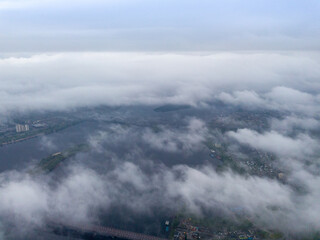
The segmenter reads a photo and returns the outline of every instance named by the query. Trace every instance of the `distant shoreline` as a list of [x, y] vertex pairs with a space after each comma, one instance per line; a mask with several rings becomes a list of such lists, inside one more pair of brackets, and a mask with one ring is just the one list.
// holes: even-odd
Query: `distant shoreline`
[[161, 106], [154, 109], [155, 112], [165, 112], [176, 111], [186, 109], [188, 109], [192, 107], [189, 105], [163, 105], [165, 106]]
[[9, 141], [1, 143], [0, 146], [1, 147], [8, 145], [13, 144], [24, 141], [41, 136], [50, 134], [56, 132], [58, 132], [65, 129], [76, 125], [82, 122], [74, 122], [70, 124], [67, 124], [59, 128], [47, 129], [39, 133], [37, 133], [33, 135], [21, 138], [14, 140]]
[[19, 139], [10, 141], [8, 142], [1, 143], [1, 146], [5, 146], [8, 145], [13, 144], [24, 141], [34, 138], [38, 137], [42, 135], [46, 135], [44, 133], [41, 133], [34, 135]]

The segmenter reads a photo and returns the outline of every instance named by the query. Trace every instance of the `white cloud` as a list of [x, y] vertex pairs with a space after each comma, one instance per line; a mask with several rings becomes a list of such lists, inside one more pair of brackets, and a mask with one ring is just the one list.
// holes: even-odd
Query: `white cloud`
[[218, 99], [226, 103], [234, 105], [240, 105], [240, 106], [244, 105], [250, 108], [258, 108], [265, 107], [265, 103], [256, 92], [252, 91], [245, 90], [243, 91], [236, 91], [231, 94], [223, 92], [218, 96]]
[[52, 218], [57, 220], [62, 218], [64, 221], [83, 222], [88, 222], [92, 221], [92, 212], [97, 207], [103, 206], [108, 207], [108, 195], [105, 188], [103, 180], [99, 175], [94, 172], [86, 169], [74, 167], [68, 177], [55, 187], [50, 185], [47, 179], [34, 179], [22, 173], [2, 173], [0, 176], [0, 216], [14, 217], [16, 223], [24, 223], [40, 225], [45, 223], [46, 218]]
[[270, 89], [272, 90], [265, 93], [258, 94], [254, 91], [250, 91], [246, 90], [242, 91], [235, 91], [232, 93], [227, 93], [223, 92], [216, 98], [226, 103], [247, 108], [254, 109], [266, 109], [280, 111], [287, 111], [291, 113], [306, 114], [312, 116], [316, 116], [320, 111], [318, 96], [287, 87], [279, 86]]
[[74, 167], [70, 174], [59, 182], [57, 186], [52, 186], [45, 180], [33, 179], [20, 173], [18, 177], [7, 175], [1, 179], [0, 217], [15, 218], [17, 223], [35, 224], [42, 225], [46, 219], [79, 223], [95, 222], [98, 218], [97, 210], [109, 211], [111, 206], [117, 205], [130, 208], [135, 212], [150, 214], [154, 208], [163, 208], [176, 210], [185, 206], [193, 213], [202, 214], [218, 209], [228, 216], [234, 214], [235, 209], [240, 209], [258, 225], [278, 229], [292, 233], [308, 231], [320, 227], [319, 223], [320, 217], [315, 213], [318, 208], [317, 200], [320, 195], [319, 189], [317, 187], [320, 181], [319, 177], [313, 176], [301, 168], [294, 176], [308, 186], [308, 193], [302, 196], [295, 194], [289, 185], [284, 185], [275, 180], [258, 177], [246, 177], [230, 172], [226, 172], [219, 174], [210, 166], [203, 166], [199, 168], [192, 168], [185, 165], [180, 165], [170, 169], [161, 167], [151, 174], [146, 172], [133, 163], [124, 162], [117, 164], [116, 168], [101, 174], [84, 168]]
[[[305, 93], [294, 89], [305, 89], [305, 91], [314, 91], [319, 84], [317, 80], [309, 80], [320, 76], [319, 68], [320, 60], [317, 56], [300, 53], [283, 54], [267, 53], [218, 53], [205, 55], [201, 54], [145, 53], [86, 53], [65, 53], [33, 55], [29, 57], [7, 57], [0, 59], [0, 112], [4, 113], [15, 110], [22, 111], [45, 109], [67, 109], [75, 107], [105, 105], [132, 105], [137, 104], [156, 105], [168, 103], [197, 105], [202, 102], [214, 100], [222, 92], [221, 99], [234, 104], [248, 104], [252, 107], [257, 106], [270, 105], [276, 108], [291, 110], [295, 108], [301, 111], [313, 112], [318, 99], [309, 93]], [[288, 95], [293, 101], [288, 100], [282, 103], [281, 93]], [[297, 72], [305, 72], [303, 79]], [[267, 91], [266, 95], [260, 94]], [[234, 95], [229, 93], [235, 91]]]
[[300, 157], [306, 154], [307, 155], [313, 154], [318, 147], [318, 141], [308, 136], [303, 134], [299, 135], [295, 138], [293, 138], [282, 135], [275, 131], [266, 132], [262, 134], [252, 130], [248, 129], [240, 129], [235, 132], [231, 131], [227, 133], [228, 136], [234, 139], [243, 144], [247, 144], [252, 147], [277, 154], [283, 157]]
[[143, 133], [142, 138], [145, 142], [153, 148], [164, 151], [171, 152], [180, 152], [189, 153], [189, 151], [193, 151], [198, 149], [202, 147], [207, 135], [208, 135], [208, 130], [204, 122], [195, 118], [190, 119], [186, 128], [176, 129], [168, 129], [164, 128], [159, 132], [155, 132], [150, 129], [148, 129]]
[[[195, 168], [184, 166], [177, 166], [170, 169], [160, 166], [157, 172], [147, 173], [137, 164], [119, 161], [113, 169], [106, 169], [103, 174], [84, 168], [74, 167], [68, 176], [60, 180], [59, 185], [53, 186], [45, 180], [33, 179], [23, 175], [13, 176], [7, 173], [0, 175], [0, 216], [10, 216], [39, 225], [44, 217], [81, 221], [96, 220], [94, 211], [100, 208], [107, 210], [112, 203], [122, 204], [136, 211], [147, 213], [161, 201], [163, 205], [175, 208], [185, 204], [195, 212], [208, 211], [218, 208], [232, 214], [232, 208], [240, 206], [256, 221], [292, 231], [301, 231], [307, 224], [312, 228], [318, 228], [320, 220], [314, 209], [318, 209], [319, 190], [315, 187], [320, 183], [319, 177], [302, 164], [304, 156], [311, 156], [318, 151], [319, 141], [303, 132], [290, 137], [291, 130], [297, 126], [307, 129], [317, 129], [319, 125], [316, 116], [319, 112], [319, 57], [305, 53], [217, 53], [213, 54], [141, 53], [84, 53], [62, 53], [31, 55], [30, 57], [5, 57], [0, 59], [0, 113], [4, 114], [16, 111], [69, 109], [75, 107], [105, 105], [134, 105], [138, 104], [157, 105], [168, 103], [197, 105], [217, 98], [229, 104], [255, 109], [269, 109], [289, 112], [291, 117], [272, 121], [271, 130], [261, 133], [245, 128], [226, 134], [242, 144], [272, 152], [285, 159], [290, 158], [292, 171], [288, 177], [290, 183], [297, 182], [306, 187], [307, 193], [302, 196], [297, 196], [289, 185], [284, 185], [274, 180], [268, 180], [264, 178], [241, 176], [231, 172], [219, 174], [210, 166]], [[160, 131], [156, 133], [150, 130], [137, 132], [112, 125], [109, 130], [117, 133], [107, 140], [116, 144], [132, 135], [155, 149], [170, 152], [199, 148], [209, 132], [203, 120], [191, 118], [186, 125], [176, 129], [160, 127]], [[99, 136], [90, 138], [91, 145], [98, 152], [104, 152], [101, 142], [110, 136], [104, 132], [100, 132]], [[279, 207], [278, 211], [271, 210], [273, 206]], [[46, 147], [52, 147], [51, 142], [47, 142]]]
[[306, 130], [316, 130], [320, 128], [320, 122], [314, 118], [310, 118], [295, 116], [289, 116], [285, 118], [280, 120], [281, 119], [272, 119], [271, 124], [271, 128], [279, 132], [280, 131], [284, 132], [284, 133], [293, 131], [294, 130], [301, 130], [299, 129]]
[[48, 201], [48, 197], [46, 194], [46, 189], [42, 186], [38, 184], [30, 179], [24, 179], [21, 181], [14, 181], [2, 183], [0, 190], [1, 197], [0, 200], [1, 207], [0, 212], [1, 215], [14, 215], [18, 219], [20, 218], [29, 222], [34, 223], [40, 224], [45, 212], [49, 210]]

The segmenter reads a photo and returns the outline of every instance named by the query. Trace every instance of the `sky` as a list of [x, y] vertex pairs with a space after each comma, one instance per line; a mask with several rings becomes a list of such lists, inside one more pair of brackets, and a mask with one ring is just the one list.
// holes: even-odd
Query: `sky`
[[299, 0], [227, 0], [223, 1], [211, 0], [198, 1], [194, 0], [95, 0], [91, 1], [85, 0], [78, 1], [72, 0], [67, 1], [37, 0], [0, 0], [0, 52], [31, 52], [54, 51], [202, 51], [225, 50], [319, 50], [320, 20], [320, 3], [316, 0], [303, 1]]

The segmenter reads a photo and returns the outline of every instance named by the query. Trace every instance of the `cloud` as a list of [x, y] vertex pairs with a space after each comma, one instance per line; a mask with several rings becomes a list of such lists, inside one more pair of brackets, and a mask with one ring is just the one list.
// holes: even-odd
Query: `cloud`
[[97, 207], [103, 205], [108, 206], [108, 199], [103, 187], [104, 186], [103, 179], [98, 176], [95, 172], [86, 169], [74, 167], [68, 176], [61, 181], [57, 186], [52, 186], [47, 179], [35, 179], [22, 173], [14, 173], [10, 172], [1, 174], [1, 184], [0, 191], [1, 195], [0, 202], [1, 203], [0, 212], [1, 216], [6, 216], [9, 218], [14, 217], [15, 222], [33, 224], [40, 226], [44, 223], [47, 218], [60, 219], [61, 216], [65, 221], [84, 222], [90, 221], [91, 217], [90, 213]]
[[[319, 84], [319, 57], [302, 53], [281, 54], [271, 53], [221, 53], [209, 54], [147, 53], [87, 53], [65, 53], [32, 55], [28, 57], [5, 57], [0, 60], [0, 112], [7, 113], [14, 111], [47, 110], [65, 110], [78, 107], [105, 105], [111, 106], [124, 105], [135, 105], [186, 104], [195, 105], [214, 100], [220, 95], [220, 99], [229, 103], [262, 107], [269, 107], [307, 112], [318, 111], [318, 97], [311, 93]], [[287, 101], [281, 104], [281, 92], [292, 97], [294, 101]], [[305, 72], [303, 79], [298, 73]]]
[[164, 151], [173, 152], [183, 152], [188, 153], [189, 151], [193, 151], [198, 150], [202, 147], [207, 135], [208, 135], [208, 130], [204, 122], [199, 119], [192, 118], [188, 120], [188, 124], [186, 128], [178, 129], [168, 129], [164, 128], [159, 132], [155, 132], [150, 129], [148, 129], [143, 133], [142, 138], [147, 144], [153, 148]]
[[54, 142], [53, 139], [50, 138], [46, 136], [41, 136], [41, 139], [39, 145], [40, 143], [40, 148], [46, 150], [46, 149], [52, 151], [58, 150], [57, 149], [57, 147]]
[[[292, 208], [291, 195], [291, 189], [273, 180], [256, 177], [243, 177], [231, 172], [227, 172], [219, 174], [212, 168], [205, 166], [199, 169], [196, 169], [184, 166], [180, 166], [176, 168], [182, 172], [183, 177], [175, 181], [169, 186], [169, 193], [174, 196], [179, 196], [185, 201], [189, 209], [202, 214], [206, 211], [216, 209], [222, 210], [226, 214], [235, 214], [235, 209], [240, 208], [248, 216], [259, 216], [263, 218], [264, 224], [268, 225], [272, 217], [278, 218], [282, 213], [274, 213], [268, 208], [275, 206], [284, 209]], [[278, 222], [281, 219], [273, 219]]]
[[59, 221], [63, 219], [69, 223], [97, 223], [101, 211], [111, 211], [110, 207], [117, 206], [128, 208], [135, 212], [147, 215], [152, 214], [154, 208], [165, 208], [172, 211], [186, 207], [192, 213], [204, 215], [211, 211], [222, 211], [227, 217], [236, 214], [235, 209], [242, 209], [243, 214], [251, 218], [259, 226], [268, 227], [292, 233], [302, 232], [319, 227], [319, 216], [315, 214], [313, 209], [317, 209], [316, 200], [320, 193], [316, 187], [320, 179], [300, 170], [299, 176], [310, 187], [308, 194], [301, 196], [297, 195], [289, 185], [282, 184], [275, 180], [258, 177], [246, 177], [230, 172], [218, 173], [210, 166], [205, 166], [194, 168], [183, 165], [178, 165], [170, 169], [165, 167], [158, 167], [158, 171], [150, 174], [134, 163], [124, 162], [118, 164], [115, 168], [102, 174], [92, 170], [73, 166], [70, 172], [56, 186], [52, 186], [47, 180], [42, 182], [24, 175], [15, 176], [11, 174], [1, 178], [1, 184], [0, 191], [1, 195], [0, 216], [7, 216], [7, 220], [14, 217], [17, 223], [32, 224], [40, 226], [47, 220]]
[[225, 103], [246, 108], [255, 110], [259, 109], [263, 109], [279, 111], [284, 111], [292, 113], [305, 114], [312, 116], [316, 116], [320, 112], [318, 96], [317, 94], [311, 94], [287, 87], [278, 86], [271, 89], [272, 90], [265, 93], [258, 94], [254, 91], [250, 91], [246, 90], [242, 91], [235, 91], [232, 93], [228, 93], [222, 92], [217, 98]]
[[293, 112], [300, 112], [305, 113], [314, 114], [320, 111], [320, 109], [318, 106], [319, 102], [317, 100], [317, 96], [312, 95], [308, 93], [302, 92], [299, 90], [294, 89], [286, 87], [279, 86], [272, 89], [272, 91], [266, 94], [266, 98], [272, 101], [273, 101], [275, 106], [272, 107], [275, 109], [281, 109]]
[[320, 125], [320, 123], [317, 119], [313, 118], [309, 118], [301, 116], [289, 116], [282, 119], [272, 119], [271, 124], [271, 128], [279, 132], [280, 130], [280, 132], [289, 133], [295, 130], [315, 130], [319, 129]]
[[243, 91], [236, 91], [231, 94], [223, 92], [218, 96], [218, 99], [228, 104], [243, 106], [244, 105], [247, 107], [256, 109], [260, 107], [264, 107], [265, 103], [256, 92], [252, 91], [245, 90]]
[[[171, 126], [170, 121], [144, 127], [110, 124], [101, 128], [99, 134], [93, 134], [88, 140], [94, 153], [103, 156], [102, 162], [88, 154], [82, 164], [72, 162], [56, 183], [51, 175], [33, 178], [23, 173], [0, 173], [0, 217], [17, 222], [21, 221], [31, 225], [40, 225], [47, 219], [96, 223], [99, 219], [99, 213], [111, 211], [115, 205], [137, 213], [152, 215], [155, 209], [175, 210], [186, 206], [191, 211], [200, 215], [220, 210], [228, 216], [234, 215], [234, 208], [240, 208], [258, 225], [295, 233], [318, 229], [320, 220], [315, 211], [320, 194], [316, 187], [320, 182], [317, 171], [318, 137], [308, 131], [318, 129], [319, 98], [319, 57], [308, 53], [265, 53], [147, 53], [84, 52], [79, 53], [60, 53], [32, 55], [23, 57], [1, 57], [0, 62], [0, 113], [9, 115], [14, 112], [26, 112], [38, 110], [68, 110], [85, 106], [91, 107], [100, 106], [141, 105], [156, 106], [164, 104], [189, 104], [195, 107], [205, 106], [204, 111], [211, 111], [211, 104], [218, 100], [232, 106], [252, 110], [274, 110], [281, 114], [281, 118], [266, 119], [271, 125], [259, 132], [252, 130], [245, 120], [241, 121], [241, 129], [225, 133], [228, 138], [221, 137], [227, 144], [240, 145], [244, 144], [262, 151], [274, 153], [286, 172], [287, 184], [268, 178], [240, 175], [229, 170], [219, 174], [211, 165], [199, 161], [195, 163], [197, 167], [157, 162], [142, 150], [161, 151], [166, 156], [201, 150], [203, 143], [212, 133], [201, 114], [179, 120], [180, 126]], [[54, 149], [54, 143], [44, 137], [42, 146]], [[297, 192], [297, 186], [305, 190], [304, 195]], [[235, 120], [232, 124], [238, 128], [240, 123]]]
[[14, 216], [17, 220], [20, 218], [29, 222], [30, 223], [35, 223], [40, 224], [45, 212], [49, 210], [48, 202], [48, 197], [46, 194], [46, 189], [42, 186], [28, 178], [23, 180], [19, 179], [10, 179], [10, 183], [2, 179], [1, 184], [1, 190], [0, 188], [1, 196], [0, 202], [1, 204], [1, 208], [0, 212], [3, 217], [3, 215]]
[[266, 132], [262, 134], [252, 130], [248, 129], [240, 129], [235, 132], [233, 131], [228, 132], [227, 135], [232, 138], [243, 144], [247, 144], [251, 147], [274, 153], [283, 157], [300, 157], [304, 155], [308, 155], [313, 154], [318, 147], [318, 141], [304, 134], [299, 135], [295, 138], [290, 137], [282, 135], [275, 131]]
[[[265, 229], [279, 230], [289, 234], [304, 234], [319, 228], [320, 217], [315, 212], [319, 207], [317, 203], [320, 193], [317, 187], [320, 183], [320, 179], [316, 171], [316, 162], [310, 162], [308, 166], [304, 164], [304, 158], [315, 160], [318, 147], [317, 140], [303, 133], [292, 136], [272, 130], [261, 133], [248, 129], [242, 129], [226, 133], [229, 138], [223, 140], [234, 139], [241, 144], [246, 144], [261, 151], [272, 152], [277, 156], [285, 171], [287, 182], [284, 184], [275, 179], [264, 177], [241, 175], [230, 170], [218, 173], [213, 166], [207, 163], [202, 164], [198, 162], [193, 166], [182, 164], [165, 164], [159, 161], [153, 161], [142, 150], [146, 148], [168, 153], [182, 153], [189, 148], [197, 150], [211, 133], [204, 121], [197, 118], [188, 118], [181, 121], [180, 127], [160, 126], [159, 131], [151, 131], [149, 127], [125, 126], [114, 124], [106, 126], [96, 136], [92, 135], [88, 140], [95, 154], [79, 158], [64, 165], [64, 174], [33, 177], [21, 172], [6, 172], [0, 174], [0, 218], [19, 225], [28, 226], [29, 230], [36, 226], [42, 226], [47, 220], [56, 221], [63, 219], [69, 223], [82, 224], [88, 223], [97, 224], [103, 214], [107, 214], [118, 208], [117, 216], [130, 218], [130, 214], [154, 217], [160, 210], [167, 213], [185, 209], [199, 216], [218, 213], [231, 218], [239, 213], [253, 221], [256, 225]], [[297, 190], [297, 186], [304, 191], [303, 195]], [[97, 154], [104, 157], [100, 163]], [[131, 143], [127, 147], [126, 140]], [[117, 147], [125, 145], [121, 150]], [[228, 144], [235, 144], [229, 140]]]

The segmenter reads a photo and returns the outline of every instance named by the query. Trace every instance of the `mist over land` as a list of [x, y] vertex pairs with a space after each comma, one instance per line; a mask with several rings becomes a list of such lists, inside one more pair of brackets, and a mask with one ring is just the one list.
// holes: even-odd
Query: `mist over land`
[[[0, 29], [4, 33], [0, 41], [0, 239], [70, 239], [57, 231], [57, 226], [104, 226], [171, 239], [196, 239], [200, 236], [205, 239], [319, 239], [320, 219], [320, 164], [320, 90], [319, 23], [319, 3], [296, 1], [244, 1], [240, 4], [234, 0], [196, 3], [192, 1], [164, 1], [160, 4], [156, 1], [71, 1], [67, 3], [60, 1], [0, 1]], [[91, 239], [77, 234], [75, 238]]]

